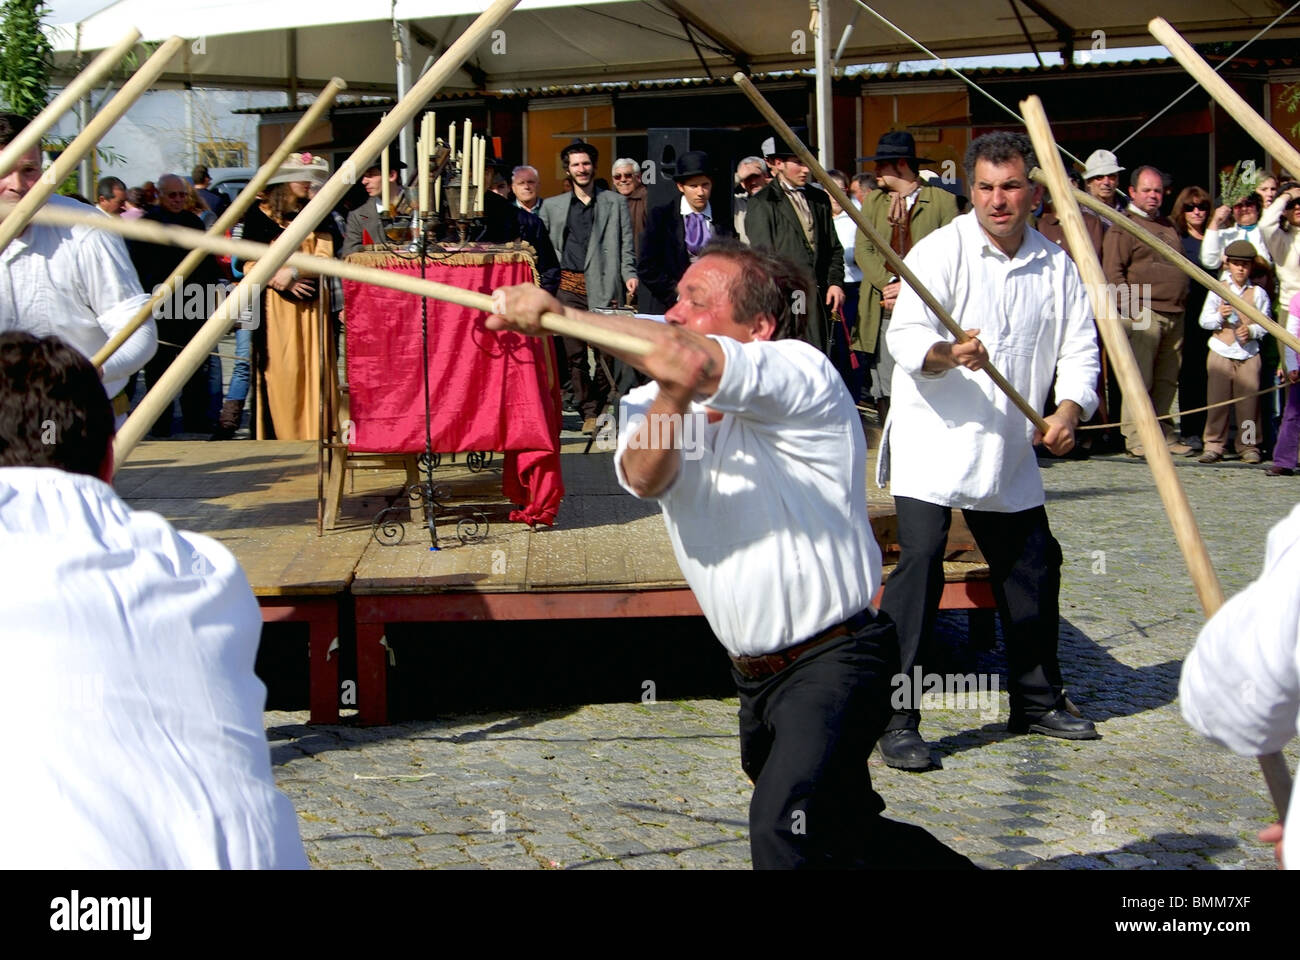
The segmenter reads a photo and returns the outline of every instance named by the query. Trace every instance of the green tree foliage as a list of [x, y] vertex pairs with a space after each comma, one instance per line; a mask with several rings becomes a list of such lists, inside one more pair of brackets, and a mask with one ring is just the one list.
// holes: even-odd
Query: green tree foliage
[[0, 6], [0, 101], [7, 110], [26, 116], [33, 116], [46, 106], [52, 59], [52, 46], [41, 28], [41, 21], [50, 11], [42, 0], [5, 0]]

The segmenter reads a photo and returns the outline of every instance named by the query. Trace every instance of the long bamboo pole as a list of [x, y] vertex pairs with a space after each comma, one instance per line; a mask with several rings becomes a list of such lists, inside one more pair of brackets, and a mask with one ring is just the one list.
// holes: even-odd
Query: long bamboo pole
[[[188, 248], [202, 255], [229, 255], [258, 262], [274, 253], [271, 245], [150, 221], [103, 217], [93, 212], [82, 213], [76, 210], [48, 208], [37, 212], [33, 221], [60, 226], [86, 225], [141, 242]], [[492, 296], [450, 285], [353, 263], [301, 253], [291, 253], [281, 264], [298, 268], [302, 273], [356, 281], [455, 304], [488, 313], [492, 312]], [[550, 332], [582, 339], [607, 349], [642, 355], [651, 352], [650, 342], [636, 336], [608, 330], [555, 313], [545, 313], [541, 325]]]
[[[1130, 345], [1107, 291], [1106, 279], [1087, 234], [1042, 105], [1036, 94], [1019, 103], [1028, 131], [1046, 175], [1063, 228], [1092, 301], [1098, 325], [1122, 389], [1125, 403], [1130, 404], [1147, 454], [1146, 458], [1207, 619], [1223, 605], [1224, 595], [1190, 505], [1176, 473]], [[1290, 777], [1280, 753], [1258, 758], [1280, 817], [1285, 818], [1290, 790]]]
[[0, 224], [0, 252], [24, 230], [32, 214], [42, 205], [86, 154], [93, 149], [102, 137], [144, 92], [148, 90], [163, 71], [172, 57], [185, 41], [174, 35], [160, 47], [61, 154], [51, 167], [14, 207]]
[[[1172, 247], [1136, 223], [1122, 211], [1118, 211], [1077, 188], [1071, 188], [1076, 201], [1106, 219], [1112, 224], [1147, 245], [1191, 278], [1229, 303], [1243, 316], [1264, 328], [1281, 342], [1300, 353], [1300, 340], [1281, 325], [1258, 310], [1253, 304], [1232, 291], [1230, 287], [1185, 256], [1181, 251]], [[1032, 180], [1050, 187], [1046, 173], [1037, 168], [1029, 174]]]
[[1270, 154], [1282, 162], [1283, 166], [1294, 175], [1300, 176], [1300, 152], [1236, 93], [1222, 76], [1214, 71], [1164, 18], [1158, 17], [1149, 22], [1149, 31], [1245, 131]]
[[[971, 339], [893, 250], [887, 239], [880, 236], [870, 222], [828, 175], [825, 169], [798, 138], [771, 105], [757, 90], [746, 75], [738, 72], [733, 76], [733, 80], [803, 163], [809, 168], [829, 193], [854, 221], [860, 231], [876, 245], [893, 271], [914, 290], [959, 344]], [[1033, 408], [992, 364], [988, 362], [983, 369], [998, 387], [1041, 433], [1046, 434], [1050, 428], [1040, 413]]]
[[124, 424], [115, 441], [115, 463], [122, 464], [151, 425], [166, 410], [234, 321], [239, 304], [250, 302], [250, 292], [262, 290], [287, 259], [326, 216], [356, 179], [355, 171], [364, 171], [401, 129], [422, 109], [427, 101], [469, 57], [520, 0], [495, 0], [440, 57], [433, 67], [405, 95], [322, 188], [249, 271], [234, 292], [202, 326]]
[[140, 32], [133, 27], [117, 43], [103, 51], [81, 70], [68, 84], [0, 153], [0, 176], [6, 175], [16, 165], [18, 158], [40, 144], [45, 133], [107, 74], [112, 71], [140, 38]]
[[[346, 83], [336, 76], [328, 82], [316, 100], [230, 205], [207, 231], [214, 236], [221, 237], [241, 219], [282, 163], [332, 104], [339, 93], [347, 88]], [[181, 262], [131, 320], [100, 349], [91, 360], [98, 369], [152, 316], [156, 305], [172, 296], [174, 287], [193, 271], [206, 255], [203, 250], [193, 249]]]

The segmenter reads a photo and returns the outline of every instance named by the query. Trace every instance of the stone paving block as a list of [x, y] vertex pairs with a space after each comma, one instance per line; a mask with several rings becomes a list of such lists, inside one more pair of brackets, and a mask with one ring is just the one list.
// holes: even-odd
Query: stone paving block
[[1119, 869], [1136, 869], [1157, 866], [1157, 861], [1137, 854], [1129, 853], [1108, 853], [1102, 857]]
[[1013, 867], [1040, 862], [1038, 857], [1024, 850], [1004, 850], [993, 854], [988, 858], [1005, 867]]

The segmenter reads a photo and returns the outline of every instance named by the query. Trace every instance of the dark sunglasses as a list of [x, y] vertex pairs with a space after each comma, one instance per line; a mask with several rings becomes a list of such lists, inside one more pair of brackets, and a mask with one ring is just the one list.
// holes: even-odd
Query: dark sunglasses
[[613, 180], [617, 181], [632, 180], [636, 178], [634, 174], [625, 173], [623, 174], [613, 174]]
[[1209, 212], [1210, 208], [1210, 204], [1207, 202], [1201, 202], [1192, 204], [1187, 207], [1188, 210], [1196, 210], [1204, 212]]

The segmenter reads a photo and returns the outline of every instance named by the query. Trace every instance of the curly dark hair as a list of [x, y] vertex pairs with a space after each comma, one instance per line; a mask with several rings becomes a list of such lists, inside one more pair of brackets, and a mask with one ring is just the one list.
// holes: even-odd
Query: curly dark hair
[[583, 153], [588, 155], [594, 170], [599, 164], [599, 151], [591, 144], [580, 141], [575, 141], [563, 148], [560, 154], [560, 159], [567, 174], [570, 155], [574, 153]]
[[1018, 157], [1023, 159], [1026, 175], [1038, 164], [1032, 143], [1026, 135], [1007, 131], [995, 131], [976, 138], [969, 146], [965, 155], [963, 165], [969, 190], [973, 188], [975, 166], [980, 159], [998, 165], [1003, 165]]
[[51, 467], [98, 477], [114, 433], [114, 413], [97, 372], [86, 357], [57, 337], [38, 338], [27, 333], [0, 334], [0, 466]]

